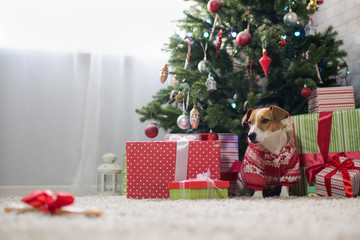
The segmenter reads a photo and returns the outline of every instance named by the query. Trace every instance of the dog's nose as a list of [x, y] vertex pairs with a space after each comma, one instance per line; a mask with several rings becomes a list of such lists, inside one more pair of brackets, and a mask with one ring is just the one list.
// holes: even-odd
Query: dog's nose
[[249, 134], [248, 137], [251, 142], [256, 142], [256, 134], [257, 133], [253, 132]]

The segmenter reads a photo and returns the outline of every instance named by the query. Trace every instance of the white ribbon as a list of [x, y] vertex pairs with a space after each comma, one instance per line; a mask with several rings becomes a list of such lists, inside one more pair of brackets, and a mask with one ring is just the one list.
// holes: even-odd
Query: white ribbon
[[211, 175], [210, 170], [209, 168], [208, 171], [204, 173], [201, 173], [197, 174], [196, 178], [192, 179], [184, 180], [179, 182], [179, 189], [180, 199], [185, 199], [185, 184], [186, 182], [195, 181], [206, 181], [207, 183], [208, 195], [208, 199], [213, 198], [214, 192], [213, 194], [213, 189], [215, 188], [221, 191], [222, 191], [222, 189], [217, 187], [213, 179], [210, 178]]
[[176, 161], [175, 168], [175, 176], [174, 181], [179, 181], [186, 180], [187, 178], [188, 155], [189, 145], [189, 141], [193, 141], [197, 137], [190, 135], [183, 135], [185, 136], [177, 135], [172, 135], [169, 140], [172, 141], [176, 141], [177, 143]]

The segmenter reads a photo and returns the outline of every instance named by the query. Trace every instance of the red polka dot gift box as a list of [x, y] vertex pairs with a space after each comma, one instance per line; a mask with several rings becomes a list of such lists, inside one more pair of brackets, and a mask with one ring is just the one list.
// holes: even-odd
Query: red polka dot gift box
[[[238, 143], [238, 136], [234, 134], [230, 133], [217, 133], [218, 139], [220, 143], [220, 180], [228, 181], [230, 182], [229, 193], [230, 196], [234, 195], [236, 190], [236, 180], [237, 172], [233, 170], [235, 166], [239, 162]], [[199, 134], [166, 134], [164, 140], [169, 141], [172, 139], [176, 139], [176, 137], [183, 137], [185, 136], [190, 137], [195, 140], [204, 141], [209, 140], [209, 133], [203, 133]]]
[[210, 171], [210, 178], [217, 180], [220, 176], [220, 145], [219, 141], [190, 141], [185, 139], [181, 139], [177, 141], [158, 141], [136, 142], [126, 142], [126, 149], [127, 179], [127, 197], [139, 199], [150, 198], [170, 198], [169, 187], [169, 182], [176, 181], [182, 181], [187, 179], [194, 178], [200, 173]]

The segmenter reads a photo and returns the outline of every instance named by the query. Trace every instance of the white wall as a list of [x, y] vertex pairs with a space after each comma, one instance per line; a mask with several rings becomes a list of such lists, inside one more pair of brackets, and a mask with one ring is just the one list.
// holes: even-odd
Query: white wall
[[332, 25], [338, 33], [338, 39], [341, 39], [345, 42], [342, 48], [348, 52], [348, 57], [344, 58], [349, 66], [350, 74], [348, 78], [349, 84], [354, 86], [357, 103], [360, 104], [360, 0], [346, 0], [342, 1], [336, 0], [325, 0], [324, 4], [320, 5], [320, 10], [314, 14], [313, 18], [316, 26], [318, 24], [317, 31], [322, 31], [330, 25]]

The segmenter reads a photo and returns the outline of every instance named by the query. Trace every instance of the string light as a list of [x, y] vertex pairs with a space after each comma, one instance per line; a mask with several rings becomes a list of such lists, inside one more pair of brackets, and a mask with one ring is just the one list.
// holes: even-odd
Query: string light
[[299, 37], [301, 35], [300, 31], [297, 31], [293, 34], [297, 37]]
[[204, 38], [207, 38], [211, 35], [207, 32], [204, 32], [203, 34]]

